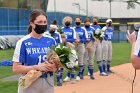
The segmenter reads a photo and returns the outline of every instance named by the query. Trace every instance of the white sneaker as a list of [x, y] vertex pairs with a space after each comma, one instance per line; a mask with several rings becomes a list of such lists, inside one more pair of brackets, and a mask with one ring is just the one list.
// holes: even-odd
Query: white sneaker
[[90, 76], [90, 73], [88, 71], [88, 76]]
[[100, 76], [108, 76], [108, 74], [104, 72], [100, 73]]
[[67, 76], [63, 81], [65, 82], [69, 82], [70, 80], [71, 79]]
[[80, 77], [78, 75], [76, 78], [76, 81], [80, 81]]

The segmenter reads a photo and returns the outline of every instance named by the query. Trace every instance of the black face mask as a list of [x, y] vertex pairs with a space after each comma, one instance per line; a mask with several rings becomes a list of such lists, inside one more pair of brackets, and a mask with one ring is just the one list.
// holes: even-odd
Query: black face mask
[[109, 28], [110, 27], [113, 25], [110, 23], [107, 24]]
[[35, 29], [34, 30], [37, 34], [41, 34], [45, 32], [47, 28], [47, 25], [41, 25], [35, 24]]
[[89, 28], [91, 26], [89, 25], [85, 25], [86, 28]]
[[56, 30], [50, 30], [50, 32], [52, 35], [55, 31]]
[[97, 25], [97, 22], [92, 23], [95, 25]]
[[65, 26], [69, 27], [70, 26], [70, 22], [65, 22]]
[[81, 24], [81, 22], [75, 22], [76, 26], [80, 26]]

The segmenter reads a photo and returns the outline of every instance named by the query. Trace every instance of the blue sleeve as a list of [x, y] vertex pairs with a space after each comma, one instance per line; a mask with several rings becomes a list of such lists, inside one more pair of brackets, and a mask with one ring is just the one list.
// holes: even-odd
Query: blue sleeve
[[26, 62], [26, 56], [25, 58], [26, 51], [25, 53], [26, 49], [25, 51], [25, 45], [22, 43], [20, 51], [20, 55], [19, 62], [24, 63]]
[[84, 31], [83, 39], [82, 37], [81, 42], [86, 43], [86, 33]]

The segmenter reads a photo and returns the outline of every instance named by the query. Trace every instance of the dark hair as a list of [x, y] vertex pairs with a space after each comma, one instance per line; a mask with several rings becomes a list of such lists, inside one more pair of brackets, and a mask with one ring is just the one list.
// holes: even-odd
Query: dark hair
[[47, 17], [44, 11], [40, 10], [33, 10], [30, 15], [29, 20], [28, 33], [28, 34], [32, 32], [32, 25], [31, 27], [30, 22], [34, 22], [38, 16], [43, 15], [46, 17], [47, 20]]
[[92, 19], [93, 22], [93, 19], [97, 19], [98, 21], [98, 17], [93, 16]]
[[89, 22], [91, 22], [90, 18], [88, 17], [87, 17], [84, 22], [84, 23]]
[[53, 25], [57, 25], [57, 20], [53, 20], [52, 23]]
[[78, 16], [76, 16], [75, 19], [75, 21], [77, 17], [78, 18], [82, 21], [82, 19]]

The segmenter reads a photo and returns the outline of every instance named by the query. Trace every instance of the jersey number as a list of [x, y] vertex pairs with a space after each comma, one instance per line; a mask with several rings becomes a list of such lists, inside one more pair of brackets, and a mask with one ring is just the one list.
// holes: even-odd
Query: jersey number
[[38, 64], [41, 64], [43, 60], [44, 62], [46, 59], [46, 55], [41, 56], [43, 55], [41, 55], [37, 58], [39, 59]]

